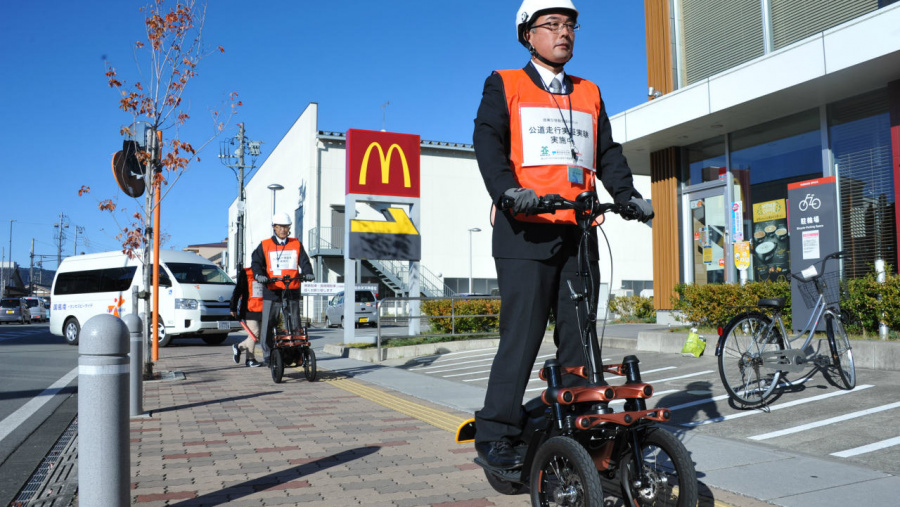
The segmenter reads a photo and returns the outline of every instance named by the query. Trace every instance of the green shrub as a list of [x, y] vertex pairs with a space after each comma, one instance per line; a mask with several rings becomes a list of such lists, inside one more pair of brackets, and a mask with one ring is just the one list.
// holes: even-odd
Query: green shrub
[[889, 329], [895, 330], [900, 329], [900, 275], [887, 275], [883, 285], [877, 281], [876, 275], [872, 273], [863, 277], [846, 281], [846, 289], [841, 301], [841, 310], [848, 315], [850, 332], [855, 333], [878, 332], [880, 322], [883, 317]]
[[639, 296], [626, 296], [618, 297], [610, 298], [609, 305], [610, 311], [620, 315], [621, 320], [626, 321], [655, 321], [656, 317], [656, 311], [654, 307], [652, 298], [646, 298]]
[[[758, 300], [763, 298], [782, 297], [786, 298], [786, 307], [782, 315], [786, 328], [791, 330], [791, 295], [789, 282], [751, 282], [742, 287], [735, 284], [677, 285], [675, 289], [677, 294], [672, 300], [673, 307], [683, 312], [686, 321], [698, 325], [713, 327], [723, 324], [740, 311], [739, 306], [755, 306]], [[855, 334], [877, 333], [882, 317], [891, 330], [900, 329], [900, 276], [888, 274], [884, 284], [877, 282], [876, 275], [872, 274], [842, 282], [841, 309], [847, 323], [848, 332]]]
[[790, 306], [791, 302], [790, 285], [787, 281], [777, 282], [752, 282], [742, 286], [735, 284], [707, 284], [703, 285], [687, 284], [680, 284], [675, 287], [677, 295], [672, 298], [673, 308], [682, 312], [686, 321], [697, 325], [713, 327], [723, 325], [731, 318], [743, 309], [736, 307], [755, 306], [759, 299], [781, 297], [786, 298], [786, 309], [782, 317], [786, 327], [790, 329], [791, 321]]
[[[425, 301], [422, 305], [422, 310], [425, 315], [433, 316], [429, 320], [432, 329], [435, 333], [446, 334], [453, 332], [454, 325], [451, 313], [455, 316], [455, 333], [483, 333], [499, 330], [499, 322], [500, 300], [496, 299], [462, 299], [458, 300], [442, 299]], [[467, 315], [496, 315], [494, 316], [464, 317]]]

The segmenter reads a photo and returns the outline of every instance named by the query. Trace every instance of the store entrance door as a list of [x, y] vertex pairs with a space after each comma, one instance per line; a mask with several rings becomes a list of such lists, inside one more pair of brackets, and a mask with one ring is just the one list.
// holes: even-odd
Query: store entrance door
[[733, 256], [729, 254], [731, 247], [730, 223], [726, 195], [727, 183], [723, 180], [692, 186], [685, 193], [687, 202], [689, 223], [684, 229], [687, 235], [683, 244], [688, 245], [685, 260], [689, 267], [688, 271], [692, 278], [692, 282], [698, 285], [733, 282]]

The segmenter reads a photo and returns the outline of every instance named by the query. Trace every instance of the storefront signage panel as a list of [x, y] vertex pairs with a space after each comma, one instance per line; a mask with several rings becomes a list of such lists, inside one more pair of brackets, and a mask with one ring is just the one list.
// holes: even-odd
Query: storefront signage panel
[[[825, 177], [789, 184], [788, 189], [790, 245], [790, 258], [793, 273], [798, 273], [815, 263], [818, 270], [823, 258], [839, 249], [836, 182], [834, 177]], [[792, 316], [794, 329], [799, 329], [807, 322], [810, 312], [800, 288], [801, 283], [795, 280], [792, 284]], [[826, 272], [840, 272], [839, 262], [829, 261]], [[824, 330], [824, 323], [820, 321], [819, 329]]]

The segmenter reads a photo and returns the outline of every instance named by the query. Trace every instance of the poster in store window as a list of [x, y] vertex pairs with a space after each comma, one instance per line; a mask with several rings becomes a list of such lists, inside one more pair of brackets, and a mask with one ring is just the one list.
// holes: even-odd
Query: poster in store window
[[753, 212], [752, 246], [754, 254], [755, 281], [783, 281], [789, 279], [790, 267], [790, 247], [787, 218], [786, 199], [781, 199], [752, 204]]

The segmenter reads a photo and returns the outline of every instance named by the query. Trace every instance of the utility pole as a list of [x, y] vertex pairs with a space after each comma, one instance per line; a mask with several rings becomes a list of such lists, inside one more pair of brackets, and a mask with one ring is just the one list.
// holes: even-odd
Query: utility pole
[[53, 226], [58, 228], [57, 243], [57, 270], [61, 263], [62, 257], [62, 249], [64, 238], [65, 238], [63, 229], [67, 228], [69, 227], [68, 218], [60, 211], [59, 218], [59, 222]]
[[77, 255], [77, 244], [78, 236], [79, 232], [83, 234], [84, 232], [84, 227], [82, 226], [77, 226], [76, 224], [75, 229], [74, 244], [73, 251], [73, 255]]
[[34, 238], [32, 238], [30, 254], [29, 282], [29, 296], [34, 296], [34, 285], [33, 281], [34, 275], [33, 270], [34, 272]]
[[[246, 138], [244, 122], [238, 124], [239, 130], [238, 135], [234, 138], [222, 141], [219, 157], [222, 163], [233, 170], [238, 180], [238, 195], [234, 257], [236, 266], [243, 266], [245, 254], [246, 211], [246, 199], [244, 189], [244, 183], [246, 175], [245, 169], [252, 171], [255, 167], [256, 158], [260, 155], [260, 141], [251, 141]], [[245, 163], [245, 157], [248, 154], [253, 158], [249, 166]], [[232, 151], [231, 147], [236, 144], [237, 148]]]

